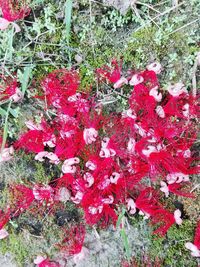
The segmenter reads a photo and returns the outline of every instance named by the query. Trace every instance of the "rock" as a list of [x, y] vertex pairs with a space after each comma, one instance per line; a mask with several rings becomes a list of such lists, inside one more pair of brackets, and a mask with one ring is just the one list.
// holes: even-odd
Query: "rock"
[[130, 7], [131, 7], [131, 5], [135, 4], [137, 0], [103, 0], [104, 3], [111, 6], [115, 7], [122, 15], [125, 15]]

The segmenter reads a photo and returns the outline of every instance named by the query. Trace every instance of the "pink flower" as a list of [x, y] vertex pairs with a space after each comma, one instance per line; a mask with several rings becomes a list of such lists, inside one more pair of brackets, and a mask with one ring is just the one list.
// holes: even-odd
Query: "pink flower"
[[132, 215], [136, 213], [136, 205], [133, 199], [131, 198], [129, 198], [126, 200], [127, 204], [127, 208], [128, 212]]
[[11, 100], [16, 103], [17, 101], [18, 103], [21, 99], [22, 101], [23, 95], [22, 91], [18, 88], [17, 88], [14, 94], [11, 96], [10, 97]]
[[182, 224], [183, 220], [181, 218], [181, 211], [178, 209], [174, 211], [174, 218], [177, 224], [180, 225]]
[[110, 182], [113, 184], [117, 184], [118, 181], [121, 175], [119, 174], [121, 173], [115, 172], [114, 171], [110, 177]]
[[147, 149], [143, 149], [142, 152], [146, 157], [150, 157], [151, 153], [156, 152], [157, 152], [157, 150], [154, 146], [150, 145], [149, 146], [148, 144]]
[[2, 18], [0, 18], [0, 30], [3, 30], [7, 29], [7, 28], [11, 22], [6, 19]]
[[129, 109], [122, 112], [122, 118], [129, 118], [136, 119], [136, 115], [135, 115], [133, 110], [130, 108]]
[[115, 81], [113, 88], [114, 86], [114, 90], [115, 89], [121, 88], [125, 83], [127, 85], [128, 84], [128, 80], [124, 77], [121, 77], [116, 83]]
[[112, 157], [116, 155], [116, 151], [114, 149], [110, 148], [109, 149], [109, 144], [110, 138], [104, 137], [101, 143], [101, 147], [102, 145], [99, 155], [102, 158], [107, 158]]
[[129, 82], [130, 85], [133, 86], [137, 85], [143, 82], [144, 80], [144, 78], [139, 74], [134, 74]]
[[46, 146], [46, 145], [49, 146], [51, 148], [55, 147], [56, 145], [56, 138], [54, 134], [53, 134], [49, 140], [42, 143]]
[[21, 31], [21, 28], [18, 26], [19, 25], [13, 22], [11, 22], [4, 18], [0, 18], [0, 30], [4, 30], [7, 29], [10, 24], [12, 24], [14, 26], [16, 34], [17, 33]]
[[156, 108], [156, 112], [160, 118], [165, 118], [165, 112], [163, 108], [161, 107], [163, 106], [157, 106]]
[[165, 193], [165, 196], [168, 197], [169, 195], [169, 190], [167, 184], [165, 182], [161, 181], [160, 183], [161, 187], [160, 190]]
[[35, 260], [34, 258], [34, 264], [38, 265], [43, 262], [43, 261], [47, 259], [46, 255], [45, 257], [44, 257], [40, 255], [39, 254]]
[[187, 242], [185, 245], [186, 248], [191, 251], [191, 256], [196, 257], [200, 257], [200, 250], [196, 247], [198, 246], [196, 246], [192, 243], [191, 242]]
[[186, 175], [182, 173], [171, 173], [167, 175], [166, 179], [168, 183], [168, 184], [179, 183], [184, 182], [188, 182], [189, 180], [189, 175]]
[[37, 160], [41, 162], [45, 161], [44, 160], [44, 157], [46, 157], [48, 153], [47, 151], [43, 151], [39, 152], [35, 157], [35, 160]]
[[93, 128], [87, 128], [89, 129], [84, 129], [83, 133], [83, 137], [85, 142], [87, 145], [92, 143], [95, 142], [98, 135], [98, 131], [97, 131]]
[[189, 107], [190, 107], [188, 103], [187, 103], [183, 106], [182, 110], [184, 111], [182, 111], [184, 116], [187, 118], [188, 116], [189, 118]]
[[143, 220], [146, 220], [150, 218], [150, 214], [147, 213], [140, 210], [138, 214], [142, 216], [143, 216]]
[[93, 162], [90, 160], [86, 162], [85, 166], [89, 169], [93, 171], [97, 168], [97, 165]]
[[25, 123], [28, 129], [33, 130], [38, 130], [38, 131], [42, 130], [42, 129], [41, 125], [37, 125], [31, 120], [27, 121]]
[[9, 234], [5, 229], [1, 229], [0, 232], [0, 240], [5, 238], [9, 236]]
[[86, 187], [88, 187], [88, 188], [92, 186], [94, 183], [94, 177], [88, 172], [86, 172], [83, 177], [84, 179], [87, 183]]
[[134, 153], [135, 150], [135, 146], [136, 142], [134, 138], [130, 138], [128, 142], [127, 149], [130, 153]]
[[162, 67], [160, 63], [158, 62], [154, 62], [148, 65], [147, 66], [147, 70], [149, 71], [153, 71], [157, 74], [160, 74], [162, 70]]
[[162, 94], [158, 92], [158, 87], [155, 87], [150, 90], [149, 95], [154, 97], [155, 101], [160, 102], [162, 99]]
[[75, 196], [76, 197], [71, 197], [71, 200], [76, 204], [80, 204], [80, 203], [82, 199], [84, 194], [82, 192], [78, 191]]
[[100, 214], [102, 213], [103, 209], [103, 205], [98, 205], [100, 206], [95, 207], [97, 206], [89, 206], [88, 208], [88, 212], [93, 215]]
[[179, 82], [173, 85], [169, 85], [167, 88], [167, 90], [170, 94], [171, 95], [174, 97], [176, 97], [184, 93], [188, 94], [186, 93], [188, 93], [182, 82]]
[[12, 159], [14, 152], [13, 146], [9, 146], [11, 147], [5, 148], [0, 152], [0, 163], [3, 162], [7, 161], [11, 159]]
[[76, 171], [76, 166], [73, 165], [80, 163], [78, 162], [80, 162], [79, 158], [75, 157], [74, 158], [70, 158], [64, 161], [63, 165], [62, 166], [62, 172], [65, 173], [75, 173]]
[[111, 195], [110, 195], [106, 198], [102, 199], [102, 203], [107, 204], [112, 204], [114, 201], [114, 197]]
[[48, 152], [46, 156], [50, 161], [49, 162], [57, 165], [57, 163], [58, 165], [60, 161], [58, 157], [55, 153], [51, 152], [49, 152], [49, 154]]

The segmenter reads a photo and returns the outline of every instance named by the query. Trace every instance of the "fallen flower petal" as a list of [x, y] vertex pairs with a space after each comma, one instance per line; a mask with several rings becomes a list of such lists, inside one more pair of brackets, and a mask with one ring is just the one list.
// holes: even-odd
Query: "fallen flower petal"
[[9, 237], [9, 234], [5, 229], [1, 229], [0, 232], [0, 239], [3, 239], [7, 237], [8, 235]]

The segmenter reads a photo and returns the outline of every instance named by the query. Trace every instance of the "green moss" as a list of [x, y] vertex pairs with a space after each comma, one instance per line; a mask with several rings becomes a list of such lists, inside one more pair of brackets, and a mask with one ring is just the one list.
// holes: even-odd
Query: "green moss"
[[7, 252], [13, 255], [15, 260], [17, 263], [19, 267], [24, 267], [26, 262], [27, 264], [31, 247], [27, 247], [27, 246], [24, 242], [24, 240], [25, 236], [20, 234], [16, 234], [13, 232], [12, 231], [9, 235], [9, 237], [3, 240], [1, 240], [1, 244], [0, 249], [1, 253], [4, 254]]
[[152, 237], [151, 240], [151, 245], [149, 249], [149, 255], [153, 258], [159, 257], [160, 258], [164, 260], [164, 266], [177, 267], [185, 267], [189, 266], [193, 267], [197, 266], [197, 263], [195, 259], [191, 257], [190, 253], [189, 252], [185, 247], [185, 243], [193, 240], [194, 227], [195, 227], [189, 220], [185, 220], [182, 225], [178, 226], [172, 226], [167, 233], [166, 237], [162, 238]]

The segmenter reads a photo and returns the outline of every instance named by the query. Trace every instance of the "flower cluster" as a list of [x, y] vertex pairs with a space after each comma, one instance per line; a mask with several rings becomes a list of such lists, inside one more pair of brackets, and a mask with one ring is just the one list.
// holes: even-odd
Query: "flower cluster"
[[194, 238], [194, 242], [193, 243], [189, 242], [186, 243], [185, 246], [187, 249], [191, 251], [191, 255], [194, 257], [200, 257], [200, 220], [197, 225]]
[[0, 30], [4, 30], [12, 23], [15, 28], [16, 32], [18, 32], [21, 30], [20, 28], [14, 21], [22, 19], [27, 16], [28, 16], [30, 12], [30, 8], [27, 5], [25, 0], [0, 0], [0, 6], [2, 13], [3, 17], [1, 18], [0, 19]]
[[0, 102], [7, 102], [5, 101], [12, 100], [13, 102], [17, 102], [19, 101], [23, 98], [23, 94], [21, 90], [19, 88], [19, 83], [18, 83], [16, 78], [14, 76], [13, 78], [1, 75], [0, 78]]
[[[156, 234], [165, 235], [168, 229], [174, 224], [180, 225], [182, 221], [180, 210], [168, 211], [161, 200], [171, 194], [188, 197], [195, 197], [190, 191], [190, 175], [199, 171], [192, 148], [197, 136], [196, 122], [198, 117], [198, 111], [197, 99], [191, 96], [182, 83], [170, 85], [165, 90], [160, 87], [157, 75], [161, 72], [161, 65], [155, 62], [147, 66], [146, 70], [140, 72], [130, 71], [124, 76], [122, 72], [122, 65], [113, 60], [111, 67], [106, 66], [97, 70], [98, 78], [107, 82], [116, 90], [123, 87], [129, 88], [130, 93], [129, 102], [129, 108], [121, 113], [106, 114], [103, 107], [96, 100], [96, 96], [78, 92], [80, 82], [77, 71], [62, 69], [54, 71], [41, 81], [42, 96], [38, 96], [44, 104], [46, 112], [50, 111], [48, 118], [43, 117], [40, 124], [28, 120], [26, 124], [28, 131], [22, 134], [14, 145], [15, 149], [23, 149], [28, 153], [34, 153], [35, 160], [52, 164], [61, 171], [60, 175], [48, 184], [20, 185], [11, 186], [11, 190], [14, 195], [14, 203], [10, 206], [9, 217], [18, 216], [25, 210], [36, 204], [40, 206], [52, 206], [59, 202], [71, 201], [83, 209], [86, 223], [90, 225], [96, 224], [104, 228], [111, 223], [116, 224], [120, 207], [126, 205], [128, 213], [133, 216], [138, 213], [154, 225]], [[58, 246], [69, 254], [81, 253], [82, 249], [84, 233], [82, 226], [71, 230], [70, 241], [66, 239]], [[7, 221], [3, 220], [2, 230]], [[66, 243], [71, 243], [70, 247], [66, 248]], [[5, 216], [0, 216], [0, 223]]]

